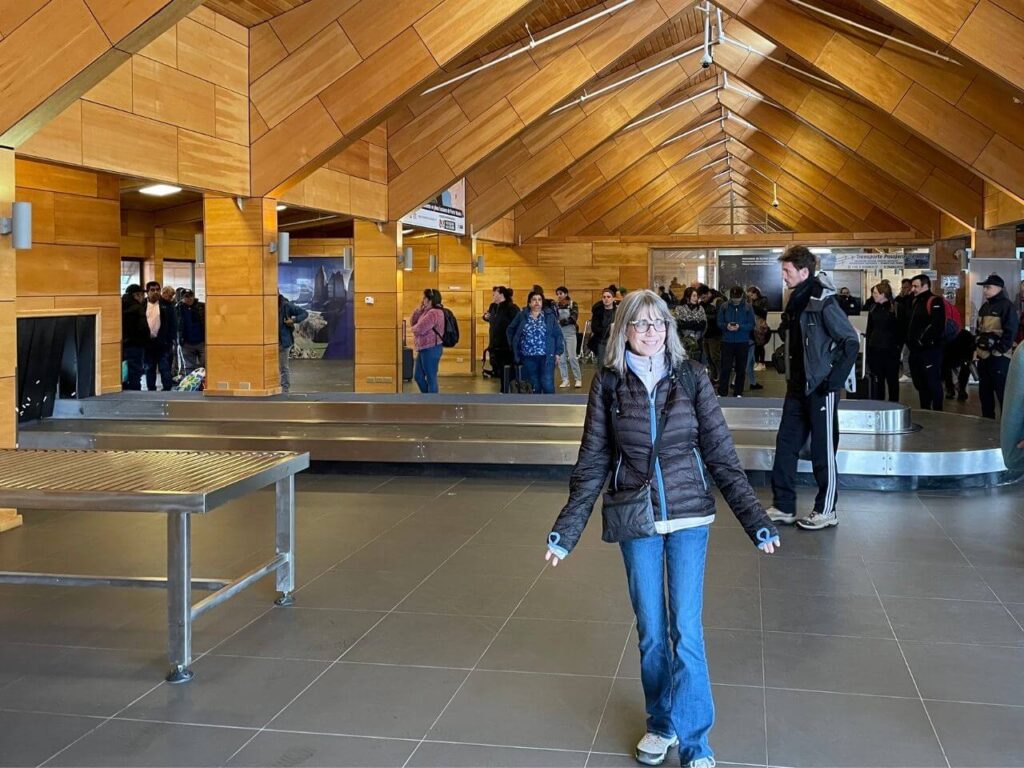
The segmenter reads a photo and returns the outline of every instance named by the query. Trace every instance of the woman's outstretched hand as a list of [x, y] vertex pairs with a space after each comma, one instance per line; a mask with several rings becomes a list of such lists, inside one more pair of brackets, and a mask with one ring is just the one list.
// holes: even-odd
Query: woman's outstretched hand
[[775, 550], [781, 547], [781, 542], [777, 539], [773, 539], [757, 546], [762, 551], [768, 554], [773, 554]]
[[557, 567], [560, 561], [560, 559], [555, 553], [550, 550], [547, 550], [545, 556], [545, 560], [551, 563], [552, 567]]

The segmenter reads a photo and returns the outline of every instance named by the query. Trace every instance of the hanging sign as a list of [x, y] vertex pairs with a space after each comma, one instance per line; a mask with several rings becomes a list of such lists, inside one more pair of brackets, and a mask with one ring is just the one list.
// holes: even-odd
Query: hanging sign
[[961, 287], [960, 275], [943, 275], [941, 278], [941, 286], [943, 290], [951, 289], [955, 290]]
[[901, 269], [905, 267], [904, 254], [878, 253], [837, 253], [833, 255], [835, 259], [834, 269], [841, 270], [867, 270], [890, 269]]
[[466, 232], [465, 202], [466, 198], [465, 189], [465, 179], [460, 180], [430, 201], [401, 219], [401, 223], [463, 236]]

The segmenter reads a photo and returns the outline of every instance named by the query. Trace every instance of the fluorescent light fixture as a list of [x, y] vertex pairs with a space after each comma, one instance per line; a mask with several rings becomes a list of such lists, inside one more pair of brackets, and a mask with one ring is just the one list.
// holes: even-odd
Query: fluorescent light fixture
[[159, 197], [169, 196], [181, 192], [182, 188], [177, 186], [159, 183], [140, 188], [138, 191], [142, 194]]
[[811, 247], [809, 250], [816, 255], [831, 254], [831, 248], [816, 247]]
[[412, 228], [403, 228], [402, 231], [403, 236], [413, 234], [416, 230]]
[[280, 212], [285, 210], [289, 207], [287, 205], [278, 203], [276, 206], [276, 211]]
[[538, 46], [562, 36], [596, 20], [611, 14], [620, 9], [635, 2], [635, 0], [622, 0], [621, 2], [557, 31], [535, 39], [527, 26], [526, 30], [530, 40], [521, 47], [471, 69], [424, 91], [421, 95], [427, 95], [470, 77], [475, 74], [508, 60], [523, 54]]

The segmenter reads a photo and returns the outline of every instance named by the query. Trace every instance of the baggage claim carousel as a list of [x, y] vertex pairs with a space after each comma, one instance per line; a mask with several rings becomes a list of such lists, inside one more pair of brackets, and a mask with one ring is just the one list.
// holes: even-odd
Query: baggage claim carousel
[[[280, 450], [308, 452], [317, 471], [384, 471], [414, 474], [535, 472], [550, 476], [566, 475], [576, 459], [585, 411], [585, 396], [437, 395], [433, 396], [333, 394], [255, 399], [206, 398], [190, 393], [123, 393], [82, 400], [57, 401], [53, 418], [20, 426], [19, 448], [50, 448], [238, 450]], [[841, 436], [838, 459], [841, 487], [894, 490], [987, 487], [1019, 479], [1005, 471], [996, 423], [973, 416], [915, 411], [900, 404], [857, 400], [840, 402], [839, 416]], [[722, 406], [743, 465], [755, 483], [765, 483], [773, 462], [775, 437], [781, 414], [781, 398], [724, 398]], [[801, 460], [799, 470], [809, 483], [810, 461]]]

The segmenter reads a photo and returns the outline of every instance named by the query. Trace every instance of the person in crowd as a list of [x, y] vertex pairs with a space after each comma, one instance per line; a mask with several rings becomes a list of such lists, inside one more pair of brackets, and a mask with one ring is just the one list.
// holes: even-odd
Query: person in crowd
[[900, 383], [911, 382], [909, 374], [910, 370], [909, 363], [909, 347], [906, 342], [907, 332], [907, 327], [911, 313], [914, 296], [912, 288], [912, 282], [910, 278], [902, 278], [900, 292], [894, 299], [897, 306], [897, 316], [904, 325], [903, 336], [905, 341], [901, 356], [901, 372]]
[[[815, 275], [816, 260], [814, 254], [804, 245], [790, 245], [780, 257], [783, 280], [790, 293], [778, 331], [784, 343], [787, 389], [776, 441], [776, 449], [771, 479], [773, 503], [768, 513], [773, 521], [788, 524], [796, 523], [805, 530], [818, 530], [837, 525], [838, 478], [836, 456], [839, 440], [838, 399], [859, 353], [859, 335], [835, 300], [835, 287], [825, 275]], [[811, 515], [799, 520], [796, 509], [796, 480], [798, 459], [809, 435], [810, 439], [812, 470], [818, 488]]]
[[697, 289], [700, 302], [704, 307], [707, 318], [707, 328], [704, 335], [704, 356], [710, 377], [713, 382], [717, 382], [720, 377], [722, 329], [718, 326], [718, 310], [725, 301], [725, 297], [718, 291], [704, 284], [700, 284]]
[[491, 364], [494, 376], [499, 379], [501, 391], [504, 392], [504, 371], [505, 367], [513, 364], [514, 360], [506, 331], [517, 314], [519, 310], [512, 300], [512, 290], [504, 286], [496, 286], [492, 294], [492, 303], [485, 317], [489, 324], [489, 344]]
[[156, 391], [157, 372], [159, 372], [163, 391], [170, 391], [173, 387], [171, 364], [171, 355], [176, 335], [177, 327], [173, 307], [170, 303], [163, 301], [159, 282], [151, 281], [146, 284], [146, 295], [145, 316], [149, 331], [149, 337], [145, 349], [145, 375], [147, 390]]
[[747, 378], [751, 390], [761, 390], [765, 387], [757, 381], [756, 373], [765, 369], [765, 349], [772, 333], [767, 323], [768, 307], [768, 301], [757, 286], [749, 286], [746, 293], [746, 297], [754, 313], [755, 323], [751, 337], [747, 368]]
[[413, 312], [410, 321], [414, 339], [414, 347], [416, 351], [414, 378], [421, 393], [438, 393], [438, 370], [444, 347], [442, 341], [445, 325], [444, 313], [442, 307], [442, 296], [437, 289], [428, 288], [423, 291], [421, 303]]
[[163, 301], [173, 305], [176, 304], [177, 294], [176, 289], [169, 285], [165, 285], [161, 291], [161, 298]]
[[1016, 308], [1007, 295], [1003, 278], [997, 274], [992, 274], [977, 285], [982, 286], [985, 300], [978, 312], [976, 327], [977, 368], [979, 383], [979, 397], [984, 418], [996, 419], [995, 402], [998, 398], [1000, 410], [1004, 410], [1004, 395], [1010, 363], [1010, 356], [1018, 330], [1019, 318]]
[[943, 393], [942, 370], [945, 323], [945, 310], [942, 297], [931, 292], [931, 280], [926, 274], [920, 274], [911, 279], [914, 296], [907, 322], [906, 340], [910, 351], [910, 367], [913, 384], [919, 395], [921, 409], [943, 411]]
[[182, 374], [187, 375], [199, 367], [205, 367], [205, 303], [196, 299], [192, 289], [183, 289], [178, 310], [178, 334], [182, 352], [183, 366]]
[[682, 300], [672, 311], [676, 321], [677, 331], [688, 357], [693, 360], [702, 361], [703, 357], [702, 339], [707, 327], [707, 316], [703, 307], [699, 302], [696, 288], [691, 286], [684, 289]]
[[671, 307], [673, 303], [670, 295], [665, 286], [663, 285], [658, 287], [658, 296], [665, 302], [667, 306]]
[[729, 292], [729, 300], [721, 305], [718, 311], [717, 323], [723, 334], [721, 344], [721, 365], [718, 389], [719, 396], [727, 396], [732, 372], [735, 367], [735, 381], [733, 385], [733, 395], [739, 398], [743, 394], [752, 334], [754, 329], [755, 317], [750, 304], [746, 301], [744, 289], [740, 286], [733, 286]]
[[[755, 546], [769, 554], [780, 546], [779, 535], [747, 480], [712, 385], [702, 365], [687, 360], [667, 306], [652, 290], [638, 290], [626, 296], [610, 340], [607, 365], [597, 373], [591, 387], [579, 457], [571, 473], [569, 497], [548, 536], [546, 559], [554, 566], [570, 557], [585, 528], [600, 493], [610, 479], [610, 491], [603, 506], [604, 541], [619, 544], [638, 630], [642, 684], [647, 716], [646, 732], [637, 744], [635, 758], [645, 765], [661, 765], [671, 747], [678, 744], [680, 764], [688, 768], [711, 768], [716, 764], [708, 738], [715, 716], [702, 627], [703, 580], [710, 528], [716, 513], [712, 479]], [[615, 495], [631, 496], [640, 493], [641, 518], [632, 532], [622, 531], [625, 515], [607, 502]]]
[[899, 379], [900, 357], [904, 342], [903, 337], [903, 327], [890, 285], [884, 281], [871, 288], [871, 297], [872, 305], [868, 315], [866, 335], [867, 360], [869, 383], [869, 398], [876, 400], [885, 400], [888, 389], [888, 401], [899, 402]]
[[601, 299], [592, 306], [591, 333], [588, 345], [595, 357], [599, 369], [603, 365], [607, 339], [614, 320], [616, 310], [618, 303], [615, 299], [616, 290], [615, 286], [610, 286], [602, 291]]
[[972, 364], [975, 358], [975, 338], [971, 331], [965, 328], [960, 330], [954, 339], [943, 344], [942, 374], [946, 400], [951, 400], [955, 398], [960, 402], [966, 402], [968, 398], [968, 386], [972, 370]]
[[145, 355], [150, 337], [146, 311], [147, 307], [146, 294], [141, 285], [131, 284], [126, 289], [121, 302], [122, 356], [126, 373], [122, 389], [130, 391], [139, 391], [145, 367]]
[[560, 285], [556, 290], [556, 307], [559, 325], [563, 334], [565, 351], [560, 357], [559, 368], [561, 379], [560, 388], [566, 388], [570, 386], [569, 370], [570, 368], [577, 388], [582, 388], [582, 377], [579, 359], [575, 354], [578, 325], [579, 307], [569, 294], [568, 288]]
[[836, 300], [840, 307], [847, 316], [858, 314], [854, 297], [852, 296], [849, 288], [844, 286], [840, 288]]
[[290, 390], [290, 356], [291, 350], [294, 345], [294, 326], [304, 321], [308, 316], [308, 312], [279, 294], [278, 299], [279, 327], [279, 367], [281, 388], [284, 394], [288, 394]]
[[543, 311], [553, 313], [551, 314], [556, 314], [556, 304], [555, 300], [546, 297], [543, 287], [535, 283], [531, 292], [539, 294], [544, 297], [543, 302]]
[[542, 293], [530, 292], [527, 305], [514, 319], [507, 332], [511, 348], [518, 364], [522, 366], [523, 375], [531, 385], [535, 394], [554, 394], [554, 370], [565, 350], [564, 336], [558, 324], [556, 315], [544, 309], [545, 298]]

